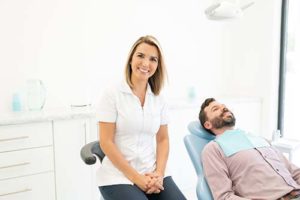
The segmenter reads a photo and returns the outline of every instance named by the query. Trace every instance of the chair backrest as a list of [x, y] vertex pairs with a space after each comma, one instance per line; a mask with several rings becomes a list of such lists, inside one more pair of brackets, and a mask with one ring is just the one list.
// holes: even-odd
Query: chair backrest
[[193, 121], [188, 124], [188, 129], [191, 134], [185, 135], [184, 140], [185, 146], [192, 162], [198, 177], [196, 192], [197, 194], [198, 200], [213, 200], [213, 198], [210, 190], [205, 179], [203, 171], [201, 154], [206, 144], [215, 138], [212, 134], [208, 133], [202, 126], [199, 121]]

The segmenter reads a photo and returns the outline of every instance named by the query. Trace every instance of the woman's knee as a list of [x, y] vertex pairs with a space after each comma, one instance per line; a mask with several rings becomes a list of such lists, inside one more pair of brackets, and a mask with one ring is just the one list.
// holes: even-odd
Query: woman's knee
[[144, 193], [138, 188], [137, 187], [133, 185], [123, 184], [118, 184], [120, 185], [100, 186], [99, 189], [102, 195], [105, 200], [121, 200], [119, 199], [129, 200], [133, 199], [138, 200], [148, 200]]

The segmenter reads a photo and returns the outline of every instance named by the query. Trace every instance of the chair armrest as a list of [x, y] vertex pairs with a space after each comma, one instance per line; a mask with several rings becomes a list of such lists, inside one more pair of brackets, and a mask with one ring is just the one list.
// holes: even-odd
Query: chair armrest
[[97, 156], [101, 163], [105, 155], [100, 147], [99, 142], [100, 141], [95, 141], [87, 144], [81, 148], [81, 152], [80, 153], [81, 157], [85, 164], [90, 165], [96, 163], [96, 156]]

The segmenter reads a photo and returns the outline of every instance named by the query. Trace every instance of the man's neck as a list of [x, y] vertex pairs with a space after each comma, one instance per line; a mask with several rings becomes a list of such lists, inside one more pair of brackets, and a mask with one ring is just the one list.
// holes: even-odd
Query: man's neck
[[234, 126], [229, 126], [231, 127], [225, 127], [218, 129], [211, 130], [215, 133], [216, 136], [221, 135], [225, 132], [225, 131], [234, 129]]

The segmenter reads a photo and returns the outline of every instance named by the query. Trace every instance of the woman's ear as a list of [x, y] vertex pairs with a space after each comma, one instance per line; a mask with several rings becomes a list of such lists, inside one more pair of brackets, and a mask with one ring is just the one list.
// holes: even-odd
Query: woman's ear
[[207, 120], [204, 124], [204, 128], [208, 129], [209, 131], [212, 127], [212, 124], [208, 121]]

